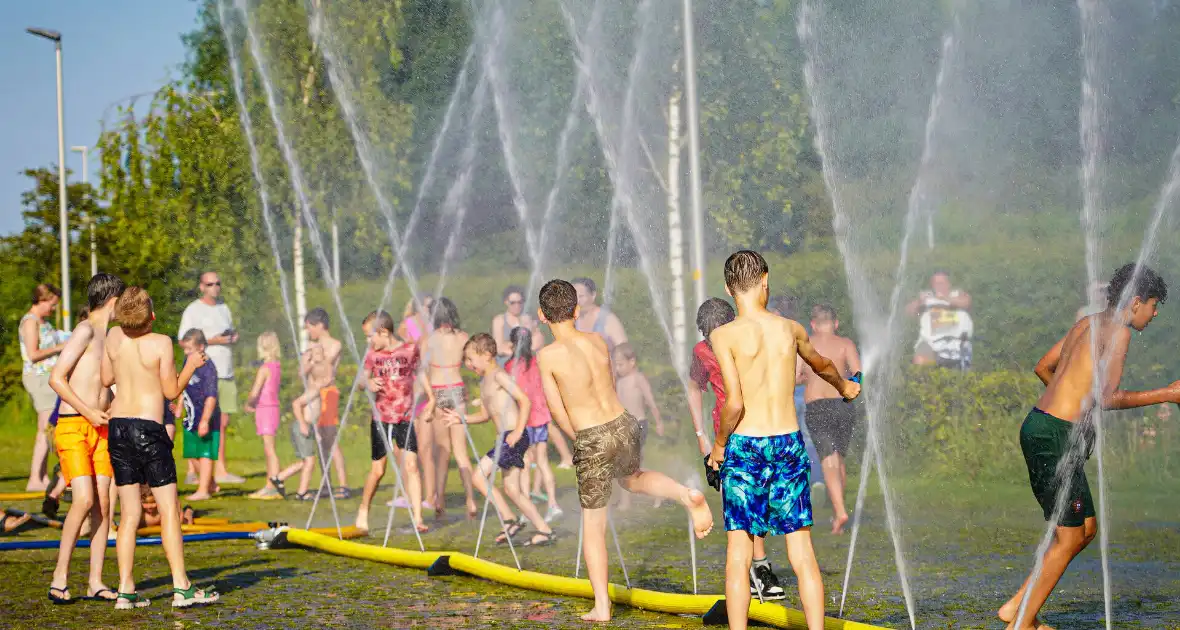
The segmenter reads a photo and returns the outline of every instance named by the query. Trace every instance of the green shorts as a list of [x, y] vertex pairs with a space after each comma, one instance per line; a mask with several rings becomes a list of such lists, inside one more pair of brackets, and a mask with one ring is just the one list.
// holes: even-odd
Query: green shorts
[[218, 380], [218, 391], [217, 400], [219, 408], [223, 414], [234, 414], [239, 413], [238, 390], [236, 383], [232, 378]]
[[1068, 452], [1071, 433], [1075, 427], [1075, 423], [1059, 419], [1034, 407], [1025, 418], [1020, 431], [1020, 444], [1027, 466], [1031, 488], [1043, 511], [1045, 520], [1052, 520], [1060, 480], [1068, 480], [1069, 486], [1066, 491], [1066, 505], [1058, 524], [1067, 527], [1081, 527], [1086, 518], [1097, 516], [1084, 469], [1093, 440], [1090, 431], [1084, 437], [1083, 452], [1078, 453], [1067, 470], [1058, 471], [1059, 464]]
[[186, 459], [210, 459], [216, 461], [218, 457], [220, 431], [211, 431], [203, 438], [198, 436], [196, 432], [184, 430], [183, 449], [183, 457]]

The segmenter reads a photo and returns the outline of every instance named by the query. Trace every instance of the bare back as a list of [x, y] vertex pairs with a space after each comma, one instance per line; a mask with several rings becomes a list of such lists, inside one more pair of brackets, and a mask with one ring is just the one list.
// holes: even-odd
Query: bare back
[[[104, 320], [101, 326], [95, 326], [88, 320], [80, 323], [74, 330], [54, 369], [54, 376], [61, 370], [69, 369], [67, 379], [69, 387], [80, 402], [100, 411], [105, 407], [105, 388], [102, 383], [101, 374], [102, 359], [107, 332]], [[79, 414], [80, 410], [76, 409], [63, 398], [59, 413], [63, 415]]]
[[[551, 410], [563, 409], [575, 432], [610, 422], [625, 412], [615, 390], [612, 368], [606, 342], [597, 334], [571, 330], [567, 335], [541, 350], [538, 356], [548, 404]], [[560, 419], [563, 414], [556, 412], [555, 417]]]
[[[735, 380], [740, 391], [740, 399], [744, 401], [744, 414], [734, 433], [749, 436], [771, 436], [797, 431], [799, 427], [795, 411], [793, 394], [795, 386], [797, 347], [796, 340], [803, 328], [797, 323], [765, 311], [752, 314], [740, 315], [733, 321], [714, 330], [710, 337], [725, 379], [727, 392], [731, 391], [731, 379], [725, 374], [730, 364], [736, 368]], [[722, 353], [726, 353], [733, 359], [723, 360]]]
[[464, 331], [445, 329], [436, 329], [430, 333], [426, 341], [425, 357], [428, 363], [428, 379], [433, 385], [444, 386], [463, 383], [460, 369], [463, 361], [463, 349], [469, 337]]
[[616, 380], [616, 393], [626, 410], [638, 419], [642, 420], [646, 418], [645, 398], [643, 389], [641, 384], [642, 374], [637, 370]]
[[[855, 345], [850, 339], [833, 334], [817, 334], [810, 337], [813, 346], [817, 352], [832, 361], [842, 376], [846, 378], [860, 370], [860, 360]], [[802, 365], [803, 383], [805, 384], [804, 399], [806, 403], [821, 399], [842, 398], [841, 394], [829, 383], [817, 375], [812, 368], [798, 359]]]
[[[1060, 352], [1053, 374], [1037, 404], [1039, 409], [1060, 419], [1073, 422], [1079, 419], [1094, 404], [1093, 387], [1093, 360], [1091, 336], [1096, 331], [1100, 357], [1105, 353], [1105, 348], [1113, 342], [1124, 346], [1130, 335], [1126, 328], [1099, 315], [1084, 317], [1075, 324], [1060, 343]], [[1117, 381], [1107, 386], [1117, 386]], [[1121, 359], [1118, 367], [1121, 375]], [[1099, 328], [1092, 332], [1094, 326]]]
[[171, 338], [155, 333], [150, 333], [134, 338], [125, 334], [120, 327], [114, 327], [107, 335], [103, 369], [103, 382], [118, 384], [118, 392], [110, 411], [112, 417], [136, 418], [158, 422], [162, 421], [164, 398], [175, 399], [180, 393], [176, 391], [177, 379]]

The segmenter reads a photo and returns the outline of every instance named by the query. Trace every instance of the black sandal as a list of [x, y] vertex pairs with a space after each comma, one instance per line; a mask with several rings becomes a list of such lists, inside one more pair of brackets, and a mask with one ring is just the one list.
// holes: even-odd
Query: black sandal
[[284, 482], [275, 477], [276, 478], [269, 478], [269, 481], [282, 497], [286, 499], [286, 494]]
[[342, 500], [350, 499], [352, 496], [350, 489], [346, 487], [336, 487], [334, 494], [334, 498]]
[[[92, 595], [87, 596], [85, 599], [92, 601], [101, 601], [108, 602], [115, 601], [118, 595], [116, 591], [108, 588], [104, 588], [97, 591]], [[103, 593], [109, 593], [113, 597], [103, 597]]]
[[495, 540], [496, 544], [506, 544], [510, 538], [515, 537], [519, 532], [525, 528], [528, 524], [526, 520], [517, 520], [508, 525], [505, 529]]
[[524, 542], [521, 546], [524, 547], [538, 547], [551, 545], [555, 542], [557, 537], [554, 531], [547, 532], [538, 532], [529, 540]]
[[[60, 588], [56, 587], [50, 587], [48, 591], [48, 599], [55, 605], [64, 605], [73, 604], [74, 600], [70, 597], [68, 597], [69, 591], [69, 586]], [[55, 591], [62, 594], [63, 595], [55, 595]]]
[[299, 501], [313, 501], [318, 497], [318, 492], [309, 490], [302, 493], [297, 493], [293, 496], [294, 500]]

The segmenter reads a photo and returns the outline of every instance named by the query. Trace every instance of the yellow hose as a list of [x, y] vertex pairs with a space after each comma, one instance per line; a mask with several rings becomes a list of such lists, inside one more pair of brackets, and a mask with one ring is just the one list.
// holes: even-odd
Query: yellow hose
[[[291, 543], [320, 550], [337, 555], [413, 568], [428, 568], [441, 557], [447, 556], [451, 568], [468, 574], [515, 587], [565, 596], [593, 599], [592, 589], [588, 580], [556, 576], [530, 571], [523, 571], [457, 552], [438, 551], [422, 552], [380, 547], [354, 542], [341, 541], [336, 538], [298, 529], [288, 529], [287, 540]], [[703, 615], [724, 597], [720, 595], [697, 595], [665, 593], [642, 589], [631, 589], [615, 584], [609, 584], [611, 602], [661, 613]], [[807, 629], [803, 613], [776, 605], [753, 601], [750, 606], [750, 618], [780, 628]], [[826, 617], [825, 630], [880, 630], [877, 626]]]
[[41, 491], [42, 492], [18, 492], [0, 493], [0, 501], [13, 501], [28, 500], [41, 499], [45, 497], [45, 492]]

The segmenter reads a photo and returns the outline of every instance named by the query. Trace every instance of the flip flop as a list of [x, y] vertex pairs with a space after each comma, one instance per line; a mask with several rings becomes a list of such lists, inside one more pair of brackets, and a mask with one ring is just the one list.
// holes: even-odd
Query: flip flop
[[[113, 590], [108, 588], [104, 588], [97, 591], [92, 595], [87, 596], [85, 599], [91, 601], [104, 601], [108, 602], [117, 600], [118, 594]], [[103, 597], [103, 593], [109, 593], [113, 597]]]
[[[69, 590], [69, 586], [61, 588], [55, 587], [50, 587], [48, 591], [48, 599], [55, 605], [65, 605], [74, 604], [74, 599], [67, 597]], [[55, 595], [55, 591], [62, 594], [63, 595]]]
[[[214, 590], [207, 590], [201, 589], [190, 583], [190, 587], [186, 589], [173, 588], [173, 595], [172, 606], [175, 608], [183, 608], [195, 605], [212, 603], [218, 601], [220, 595]], [[180, 599], [176, 599], [179, 595]]]
[[138, 592], [130, 593], [125, 593], [119, 592], [115, 600], [115, 610], [129, 610], [137, 608], [143, 608], [150, 605], [150, 600], [139, 596]]

